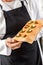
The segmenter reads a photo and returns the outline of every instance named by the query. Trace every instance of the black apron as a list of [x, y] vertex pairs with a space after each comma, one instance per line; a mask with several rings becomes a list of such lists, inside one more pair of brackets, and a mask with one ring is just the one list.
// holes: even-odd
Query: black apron
[[[0, 55], [0, 65], [43, 65], [41, 63], [41, 59], [39, 50], [38, 46], [37, 41], [34, 41], [32, 45], [28, 43], [24, 42], [23, 43], [21, 46], [21, 48], [17, 49], [13, 51], [12, 51], [11, 55], [7, 57], [8, 56]], [[4, 11], [4, 14], [6, 22], [6, 34], [3, 39], [7, 38], [8, 37], [12, 37], [16, 35], [22, 28], [27, 22], [27, 21], [31, 20], [31, 19], [23, 3], [24, 2], [20, 2], [22, 3], [22, 7], [5, 12], [7, 11]]]

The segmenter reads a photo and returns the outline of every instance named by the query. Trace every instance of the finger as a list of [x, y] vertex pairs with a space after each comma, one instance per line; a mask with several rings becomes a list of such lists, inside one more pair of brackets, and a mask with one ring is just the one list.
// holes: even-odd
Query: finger
[[19, 41], [12, 39], [13, 42], [16, 43]]
[[17, 39], [11, 38], [13, 39], [15, 43], [20, 42], [16, 40]]
[[11, 49], [13, 50], [17, 49], [21, 47], [21, 45], [19, 45], [13, 48]]
[[23, 41], [18, 41], [19, 44], [23, 43], [21, 42]]
[[10, 48], [13, 48], [18, 46], [21, 45], [21, 42], [19, 42], [17, 43], [9, 44]]
[[6, 42], [7, 41], [8, 42], [12, 42], [12, 39], [11, 38], [7, 38]]
[[13, 39], [9, 37], [8, 39], [7, 37], [7, 42], [10, 43], [14, 43], [14, 40]]
[[13, 47], [11, 48], [19, 47], [20, 46], [21, 48], [21, 44], [19, 44]]

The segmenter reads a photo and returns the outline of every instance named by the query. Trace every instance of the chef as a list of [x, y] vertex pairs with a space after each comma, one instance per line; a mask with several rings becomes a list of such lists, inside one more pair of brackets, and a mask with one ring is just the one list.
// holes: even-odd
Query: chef
[[[19, 0], [0, 0], [0, 65], [42, 65], [41, 57], [39, 48], [37, 40], [38, 39], [42, 36], [43, 32], [43, 30], [41, 30], [41, 31], [38, 35], [36, 39], [32, 44], [32, 46], [30, 43], [22, 42], [17, 41], [13, 40], [13, 38], [22, 28], [27, 22], [27, 21], [31, 20], [42, 19], [43, 17], [42, 13], [43, 14], [41, 7], [40, 3], [41, 4], [40, 0], [38, 2], [38, 4], [36, 0], [21, 0], [23, 1]], [[40, 5], [40, 7], [38, 6]]]

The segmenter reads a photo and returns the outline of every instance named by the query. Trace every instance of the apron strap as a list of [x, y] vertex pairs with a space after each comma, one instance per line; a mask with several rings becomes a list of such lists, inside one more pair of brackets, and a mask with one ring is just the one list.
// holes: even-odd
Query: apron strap
[[22, 0], [21, 2], [22, 6], [24, 6], [24, 2]]
[[25, 4], [23, 2], [25, 1], [26, 4], [28, 4], [26, 0], [21, 0], [22, 4]]
[[0, 3], [0, 7], [2, 10], [2, 5]]

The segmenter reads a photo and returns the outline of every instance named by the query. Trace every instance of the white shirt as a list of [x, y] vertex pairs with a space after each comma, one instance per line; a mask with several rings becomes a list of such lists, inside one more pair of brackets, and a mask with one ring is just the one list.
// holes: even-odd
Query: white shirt
[[[40, 18], [43, 18], [43, 15], [42, 14], [43, 14], [42, 9], [41, 9], [41, 5], [40, 4], [41, 4], [40, 0], [38, 1], [38, 3], [37, 3], [37, 0], [27, 0], [27, 4], [26, 3], [25, 0], [23, 0], [24, 1], [24, 4], [32, 20], [40, 19]], [[11, 54], [11, 49], [6, 46], [5, 40], [1, 40], [5, 34], [6, 32], [6, 22], [5, 22], [5, 19], [3, 13], [0, 7], [0, 12], [2, 13], [0, 14], [0, 26], [1, 28], [0, 28], [0, 53], [1, 55], [6, 55], [9, 56]], [[3, 6], [3, 10], [8, 11], [12, 9], [16, 9], [16, 8], [22, 7], [22, 5], [21, 3], [20, 0], [15, 0], [15, 2], [14, 1], [9, 3], [9, 2], [6, 3], [6, 2], [2, 2], [1, 0], [0, 3]], [[35, 39], [40, 38], [42, 35], [43, 34], [43, 29], [40, 31], [40, 33], [38, 34], [37, 38]], [[40, 8], [39, 5], [40, 5]], [[42, 15], [42, 16], [41, 15]], [[4, 25], [3, 25], [4, 24]], [[1, 25], [2, 25], [2, 26]], [[3, 32], [2, 32], [3, 31]], [[2, 33], [1, 32], [2, 32]]]

